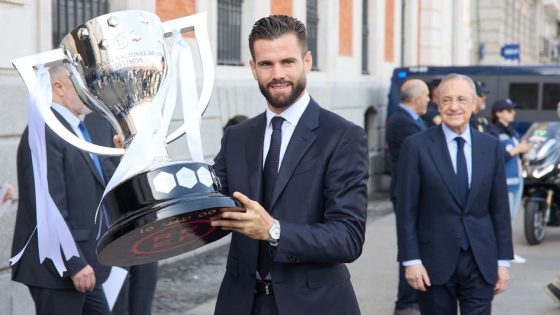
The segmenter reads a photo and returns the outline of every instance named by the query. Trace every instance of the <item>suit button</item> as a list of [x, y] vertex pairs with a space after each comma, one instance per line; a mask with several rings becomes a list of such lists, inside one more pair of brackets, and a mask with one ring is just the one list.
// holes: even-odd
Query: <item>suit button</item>
[[294, 263], [296, 260], [296, 259], [294, 256], [290, 256], [288, 259], [288, 260], [290, 263]]

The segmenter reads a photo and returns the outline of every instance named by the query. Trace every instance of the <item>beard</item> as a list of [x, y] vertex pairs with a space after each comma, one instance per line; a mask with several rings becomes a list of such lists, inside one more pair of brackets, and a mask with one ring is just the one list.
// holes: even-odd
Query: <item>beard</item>
[[[259, 81], [258, 84], [261, 92], [267, 101], [272, 107], [280, 109], [288, 107], [294, 103], [298, 99], [305, 89], [306, 85], [306, 80], [305, 76], [302, 76], [301, 79], [295, 81], [295, 82], [283, 80], [274, 80], [269, 83], [265, 86]], [[287, 83], [293, 88], [290, 94], [286, 96], [285, 95], [273, 96], [269, 89], [271, 85], [278, 84], [285, 84]]]

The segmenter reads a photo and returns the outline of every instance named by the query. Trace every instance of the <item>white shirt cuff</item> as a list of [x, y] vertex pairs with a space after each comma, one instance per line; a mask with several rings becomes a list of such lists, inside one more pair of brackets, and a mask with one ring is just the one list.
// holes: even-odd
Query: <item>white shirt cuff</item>
[[406, 266], [418, 265], [422, 264], [422, 261], [419, 259], [414, 259], [416, 260], [403, 261], [402, 264], [403, 266], [408, 267]]
[[506, 260], [498, 260], [498, 266], [501, 267], [510, 267], [511, 265], [510, 261]]

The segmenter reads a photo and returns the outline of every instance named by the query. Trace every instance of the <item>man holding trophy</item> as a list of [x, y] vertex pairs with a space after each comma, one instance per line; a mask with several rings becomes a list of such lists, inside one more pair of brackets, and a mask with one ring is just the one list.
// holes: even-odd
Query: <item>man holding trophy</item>
[[265, 112], [245, 122], [227, 129], [222, 140], [221, 150], [215, 159], [214, 167], [226, 194], [231, 194], [243, 204], [247, 212], [225, 211], [213, 218], [212, 225], [233, 231], [226, 269], [214, 314], [360, 314], [359, 308], [345, 263], [349, 263], [361, 256], [366, 224], [368, 167], [367, 138], [363, 129], [320, 107], [306, 92], [306, 76], [311, 71], [312, 57], [307, 47], [305, 26], [295, 18], [284, 16], [269, 16], [256, 22], [249, 36], [249, 44], [252, 57], [250, 64], [253, 75], [267, 103]]
[[[367, 138], [363, 129], [320, 107], [306, 92], [306, 76], [311, 71], [312, 57], [307, 48], [305, 25], [287, 16], [271, 16], [257, 21], [249, 37], [251, 71], [268, 103], [264, 114], [226, 130], [214, 167], [204, 163], [200, 135], [200, 117], [208, 105], [213, 85], [213, 61], [207, 35], [206, 15], [198, 14], [162, 23], [155, 14], [141, 11], [122, 11], [100, 16], [81, 25], [65, 36], [60, 48], [13, 61], [30, 91], [30, 119], [39, 131], [46, 124], [66, 142], [90, 153], [124, 156], [103, 192], [102, 176], [92, 178], [91, 187], [84, 187], [79, 176], [61, 181], [97, 200], [104, 199], [94, 215], [88, 210], [86, 220], [100, 224], [97, 258], [104, 265], [127, 266], [149, 263], [194, 249], [216, 240], [234, 230], [225, 274], [216, 308], [216, 314], [294, 314], [360, 314], [346, 264], [361, 256], [365, 234], [368, 170]], [[95, 237], [83, 231], [75, 232], [73, 223], [66, 221], [65, 203], [55, 203], [60, 197], [55, 189], [49, 189], [36, 210], [36, 230], [31, 227], [19, 238], [11, 261], [16, 273], [31, 251], [25, 246], [38, 247], [39, 256], [32, 259], [39, 264], [49, 258], [59, 275], [79, 271], [68, 264], [88, 257], [73, 241], [83, 237], [95, 243]], [[44, 70], [59, 64], [66, 64], [67, 77], [86, 106], [108, 120], [122, 140], [122, 148], [107, 148], [88, 143], [85, 131], [71, 133], [50, 110], [48, 75]], [[41, 154], [41, 140], [49, 142], [51, 137], [38, 134], [36, 142], [29, 141], [33, 160], [28, 162], [27, 175], [46, 184], [46, 171]], [[194, 30], [202, 61], [203, 81], [199, 97], [190, 49], [179, 32]], [[170, 161], [165, 145], [185, 133], [192, 161]], [[180, 90], [185, 124], [173, 133], [167, 133], [178, 95]], [[86, 292], [94, 288], [92, 276], [75, 287]], [[75, 152], [89, 158], [94, 159], [89, 153]], [[39, 244], [31, 239], [34, 232]], [[95, 284], [102, 282], [96, 274]], [[22, 210], [17, 216], [28, 216]]]

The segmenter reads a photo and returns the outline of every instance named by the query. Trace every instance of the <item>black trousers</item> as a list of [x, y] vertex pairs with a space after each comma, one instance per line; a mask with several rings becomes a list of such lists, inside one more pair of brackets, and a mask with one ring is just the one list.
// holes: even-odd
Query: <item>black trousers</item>
[[93, 291], [88, 292], [84, 294], [79, 292], [74, 289], [52, 289], [29, 286], [28, 287], [35, 305], [36, 313], [38, 315], [80, 314], [103, 315], [107, 315], [111, 314], [103, 291], [101, 285], [96, 285]]
[[123, 285], [113, 309], [113, 315], [147, 315], [151, 314], [152, 307], [158, 276], [158, 262], [132, 266], [128, 268], [129, 276]]
[[449, 281], [442, 285], [433, 285], [425, 292], [418, 291], [420, 310], [422, 315], [456, 315], [459, 307], [462, 315], [491, 315], [491, 305], [494, 295], [494, 285], [486, 282], [479, 270], [471, 250], [469, 249], [465, 251], [461, 251], [457, 267], [453, 275]]
[[404, 273], [405, 273], [405, 267], [399, 262], [399, 276], [398, 287], [397, 300], [395, 303], [395, 309], [405, 309], [412, 308], [418, 304], [418, 294], [416, 290], [410, 286], [406, 280]]
[[[409, 285], [405, 278], [405, 268], [399, 261], [399, 273], [398, 286], [397, 299], [395, 303], [395, 309], [406, 309], [411, 308], [418, 304], [418, 298], [417, 291]], [[392, 201], [394, 212], [396, 208], [396, 198], [391, 198]]]
[[277, 306], [275, 300], [274, 295], [260, 295], [256, 294], [254, 299], [252, 308], [251, 315], [278, 315]]

